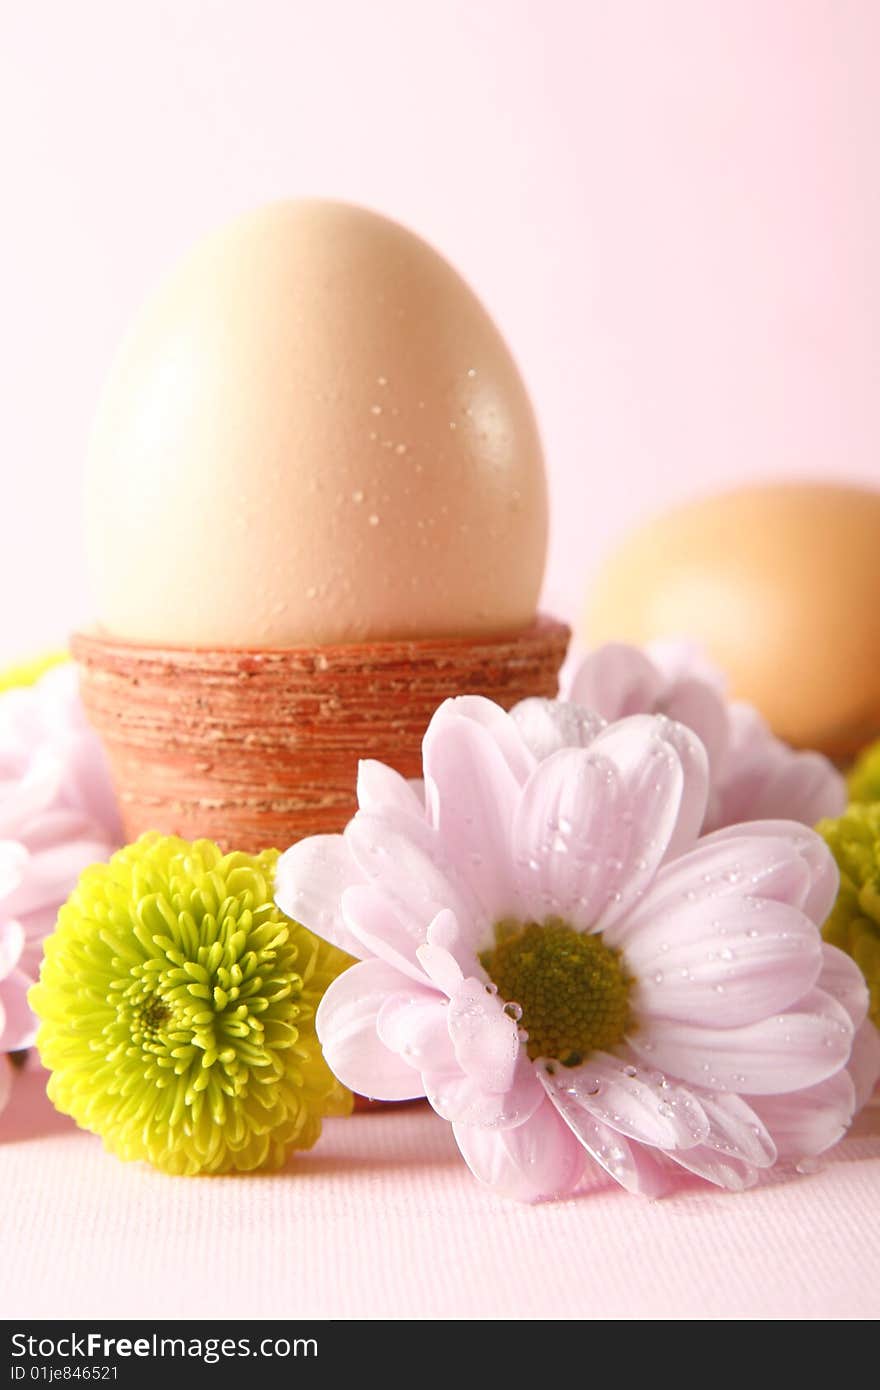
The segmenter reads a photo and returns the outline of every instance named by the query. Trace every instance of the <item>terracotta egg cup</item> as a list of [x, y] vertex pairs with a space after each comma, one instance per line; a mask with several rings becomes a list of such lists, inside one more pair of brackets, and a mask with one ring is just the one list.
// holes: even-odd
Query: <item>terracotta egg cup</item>
[[341, 831], [356, 809], [356, 778], [359, 759], [384, 761], [406, 777], [421, 776], [421, 742], [432, 713], [445, 698], [466, 693], [483, 695], [508, 708], [530, 695], [553, 698], [571, 632], [565, 624], [540, 616], [528, 628], [513, 635], [460, 639], [440, 638], [278, 648], [175, 648], [135, 644], [88, 632], [74, 634], [70, 647], [79, 667], [83, 702], [108, 754], [126, 834], [130, 840], [151, 829], [188, 838], [210, 837], [226, 850], [284, 849], [304, 836]]
[[[307, 835], [340, 831], [355, 812], [357, 763], [362, 757], [384, 761], [409, 778], [421, 775], [421, 740], [433, 711], [446, 697], [468, 693], [484, 695], [507, 708], [530, 696], [554, 697], [571, 632], [563, 623], [541, 616], [523, 632], [496, 638], [411, 640], [267, 649], [157, 647], [127, 643], [86, 632], [72, 636], [85, 708], [107, 751], [128, 840], [150, 829], [191, 839], [207, 836], [225, 848], [256, 852], [269, 846], [283, 849]], [[386, 1107], [355, 1097], [356, 1109], [380, 1110]]]

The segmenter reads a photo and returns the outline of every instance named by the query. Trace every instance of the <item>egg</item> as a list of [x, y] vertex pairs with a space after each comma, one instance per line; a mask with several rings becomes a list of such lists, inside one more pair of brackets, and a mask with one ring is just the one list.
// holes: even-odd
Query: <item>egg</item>
[[515, 632], [532, 622], [546, 555], [547, 499], [541, 447], [532, 406], [512, 356], [484, 308], [456, 271], [418, 236], [380, 215], [341, 203], [305, 199], [267, 206], [210, 235], [177, 266], [143, 310], [123, 344], [103, 393], [89, 449], [86, 507], [87, 553], [101, 632], [136, 642], [194, 646], [272, 646]]
[[624, 541], [598, 575], [589, 598], [582, 634], [591, 645], [611, 638], [641, 643], [655, 637], [685, 636], [698, 640], [730, 678], [732, 693], [756, 704], [777, 734], [793, 744], [845, 759], [880, 731], [880, 492], [855, 487], [785, 484], [747, 488], [692, 503], [656, 519]]

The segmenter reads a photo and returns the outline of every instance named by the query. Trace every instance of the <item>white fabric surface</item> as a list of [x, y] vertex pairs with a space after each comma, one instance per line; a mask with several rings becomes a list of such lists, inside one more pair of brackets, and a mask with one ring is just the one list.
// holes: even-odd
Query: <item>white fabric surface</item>
[[859, 1118], [853, 1133], [815, 1173], [777, 1175], [770, 1185], [745, 1194], [726, 1195], [696, 1184], [678, 1196], [649, 1204], [605, 1185], [566, 1203], [524, 1208], [494, 1197], [477, 1184], [460, 1160], [449, 1127], [425, 1107], [408, 1107], [329, 1122], [319, 1148], [296, 1158], [282, 1174], [245, 1178], [173, 1179], [107, 1155], [98, 1141], [53, 1112], [42, 1093], [44, 1075], [35, 1069], [17, 1078], [13, 1106], [0, 1119], [0, 1190], [2, 1194], [2, 1273], [0, 1304], [5, 1318], [333, 1317], [342, 1319], [481, 1318], [871, 1318], [880, 1313], [880, 1108], [876, 1103]]

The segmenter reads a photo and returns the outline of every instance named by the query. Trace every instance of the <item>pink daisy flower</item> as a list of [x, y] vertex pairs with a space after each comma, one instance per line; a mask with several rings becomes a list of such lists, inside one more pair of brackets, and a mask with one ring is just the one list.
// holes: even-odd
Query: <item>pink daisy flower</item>
[[[38, 975], [44, 937], [53, 929], [58, 909], [70, 894], [85, 866], [108, 857], [121, 841], [122, 831], [102, 747], [86, 721], [79, 699], [75, 667], [66, 664], [50, 671], [33, 686], [9, 690], [0, 695], [0, 1054], [24, 1049], [33, 1043], [37, 1023], [26, 1002], [27, 991]], [[2, 1058], [2, 1076], [9, 1082], [7, 1059]], [[5, 1088], [0, 1076], [0, 1101]]]
[[312, 837], [288, 850], [277, 867], [277, 901], [283, 910], [360, 959], [330, 986], [316, 1023], [327, 1060], [342, 1081], [361, 1094], [391, 1101], [424, 1096], [451, 1125], [461, 1152], [478, 1178], [505, 1194], [527, 1200], [571, 1193], [596, 1163], [629, 1190], [656, 1195], [677, 1167], [731, 1189], [750, 1185], [780, 1157], [819, 1153], [845, 1132], [857, 1100], [847, 1065], [868, 1003], [865, 982], [851, 959], [823, 944], [818, 928], [835, 897], [838, 871], [822, 839], [800, 824], [773, 821], [729, 828], [700, 839], [708, 791], [707, 753], [693, 732], [665, 717], [635, 716], [604, 727], [598, 716], [564, 703], [530, 700], [509, 715], [487, 700], [467, 696], [441, 705], [424, 737], [424, 803], [408, 783], [381, 763], [361, 764], [358, 812], [342, 835]]
[[706, 748], [711, 777], [704, 830], [765, 818], [785, 818], [812, 825], [822, 818], [841, 815], [847, 800], [844, 779], [827, 758], [813, 751], [796, 751], [774, 736], [755, 708], [744, 702], [726, 700], [724, 676], [692, 645], [684, 642], [655, 642], [643, 649], [621, 643], [607, 643], [587, 655], [564, 685], [566, 698], [589, 708], [611, 721], [636, 713], [663, 713], [693, 729]]

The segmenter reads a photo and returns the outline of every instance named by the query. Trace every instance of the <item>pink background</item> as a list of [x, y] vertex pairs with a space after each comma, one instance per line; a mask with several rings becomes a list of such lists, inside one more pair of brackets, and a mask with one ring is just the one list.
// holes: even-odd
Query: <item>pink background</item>
[[0, 660], [56, 642], [90, 613], [80, 554], [79, 496], [88, 429], [102, 379], [124, 326], [159, 274], [203, 231], [255, 202], [314, 192], [367, 203], [407, 223], [441, 248], [474, 284], [508, 336], [533, 393], [546, 443], [555, 520], [545, 603], [567, 617], [577, 614], [591, 567], [633, 520], [681, 496], [765, 474], [877, 479], [880, 426], [880, 161], [877, 156], [880, 5], [868, 0], [663, 0], [612, 4], [594, 0], [327, 0], [318, 5], [290, 0], [163, 0], [119, 5], [118, 0], [35, 0], [5, 6], [0, 45], [0, 129], [3, 133], [3, 255], [0, 259], [0, 447], [6, 526], [0, 556], [3, 607]]
[[[573, 618], [598, 557], [634, 520], [674, 499], [751, 477], [804, 475], [876, 480], [880, 429], [880, 87], [880, 5], [873, 0], [478, 0], [142, 0], [7, 0], [0, 28], [3, 254], [0, 258], [0, 451], [6, 524], [0, 554], [0, 661], [59, 641], [90, 613], [80, 553], [79, 498], [87, 435], [101, 382], [125, 324], [162, 271], [205, 229], [262, 200], [307, 193], [351, 198], [397, 217], [438, 245], [473, 283], [509, 338], [534, 396], [546, 443], [555, 521], [545, 603]], [[606, 1187], [575, 1203], [521, 1210], [481, 1192], [455, 1155], [448, 1127], [422, 1109], [330, 1125], [325, 1145], [274, 1180], [187, 1184], [118, 1163], [47, 1108], [38, 1071], [27, 1072], [0, 1143], [8, 1281], [0, 1291], [6, 1316], [212, 1315], [866, 1317], [876, 1314], [880, 1255], [864, 1221], [878, 1200], [880, 1111], [874, 1106], [819, 1172], [733, 1198], [698, 1188], [653, 1207]], [[192, 1268], [212, 1268], [211, 1308], [193, 1303]]]

